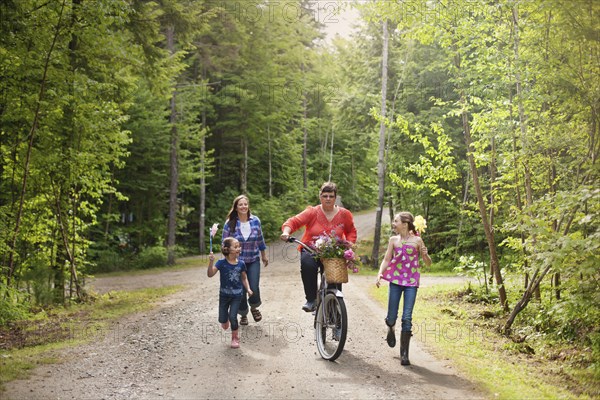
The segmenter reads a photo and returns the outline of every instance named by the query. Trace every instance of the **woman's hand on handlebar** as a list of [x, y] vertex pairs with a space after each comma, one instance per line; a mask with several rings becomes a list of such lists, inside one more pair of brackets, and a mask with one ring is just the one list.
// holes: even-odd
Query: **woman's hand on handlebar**
[[282, 229], [282, 233], [280, 237], [281, 240], [286, 242], [289, 241], [290, 236], [291, 232], [291, 228], [288, 226], [284, 226]]

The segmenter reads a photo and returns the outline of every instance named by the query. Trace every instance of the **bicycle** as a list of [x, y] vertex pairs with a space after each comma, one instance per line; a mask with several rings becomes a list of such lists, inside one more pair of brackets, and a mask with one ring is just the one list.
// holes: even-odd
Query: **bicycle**
[[[319, 273], [320, 282], [317, 294], [314, 324], [317, 348], [322, 358], [326, 360], [333, 361], [337, 359], [343, 351], [347, 336], [347, 328], [348, 324], [347, 311], [342, 292], [334, 287], [328, 287], [324, 269], [320, 264]], [[287, 242], [292, 243], [296, 243], [314, 255], [315, 251], [309, 246], [294, 237], [289, 237]]]

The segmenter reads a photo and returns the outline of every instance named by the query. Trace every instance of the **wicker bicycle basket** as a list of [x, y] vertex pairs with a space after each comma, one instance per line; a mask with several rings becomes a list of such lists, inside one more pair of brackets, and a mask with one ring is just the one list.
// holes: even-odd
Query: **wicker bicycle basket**
[[348, 283], [348, 269], [346, 265], [346, 261], [341, 258], [325, 258], [320, 260], [324, 267], [325, 274], [327, 283], [331, 283], [335, 284], [340, 283]]

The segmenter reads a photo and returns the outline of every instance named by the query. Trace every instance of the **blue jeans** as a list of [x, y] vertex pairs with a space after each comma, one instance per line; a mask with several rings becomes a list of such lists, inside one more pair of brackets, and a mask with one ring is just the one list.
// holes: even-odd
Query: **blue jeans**
[[403, 292], [404, 294], [403, 311], [401, 320], [402, 326], [401, 330], [404, 332], [412, 330], [412, 314], [417, 295], [418, 287], [406, 286], [401, 286], [390, 282], [389, 286], [388, 313], [385, 322], [390, 326], [394, 326], [398, 317], [399, 305]]
[[242, 296], [237, 296], [233, 297], [220, 294], [219, 297], [219, 315], [218, 319], [219, 323], [225, 323], [229, 320], [231, 326], [231, 330], [233, 331], [238, 329], [238, 325], [237, 314], [242, 300]]
[[252, 308], [258, 308], [262, 304], [261, 302], [259, 285], [260, 279], [260, 271], [261, 267], [260, 263], [260, 259], [257, 260], [247, 265], [247, 275], [249, 283], [250, 288], [253, 292], [253, 295], [248, 298], [247, 293], [245, 287], [241, 303], [239, 309], [239, 314], [245, 317], [248, 313], [248, 304]]

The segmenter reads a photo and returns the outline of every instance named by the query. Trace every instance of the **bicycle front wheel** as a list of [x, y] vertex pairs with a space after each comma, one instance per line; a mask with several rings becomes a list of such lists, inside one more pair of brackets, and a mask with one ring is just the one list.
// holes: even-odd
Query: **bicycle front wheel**
[[323, 303], [318, 307], [316, 319], [316, 340], [318, 350], [322, 358], [331, 361], [336, 360], [342, 352], [345, 344], [347, 333], [347, 313], [344, 299], [336, 296], [332, 293], [328, 293], [325, 297]]

